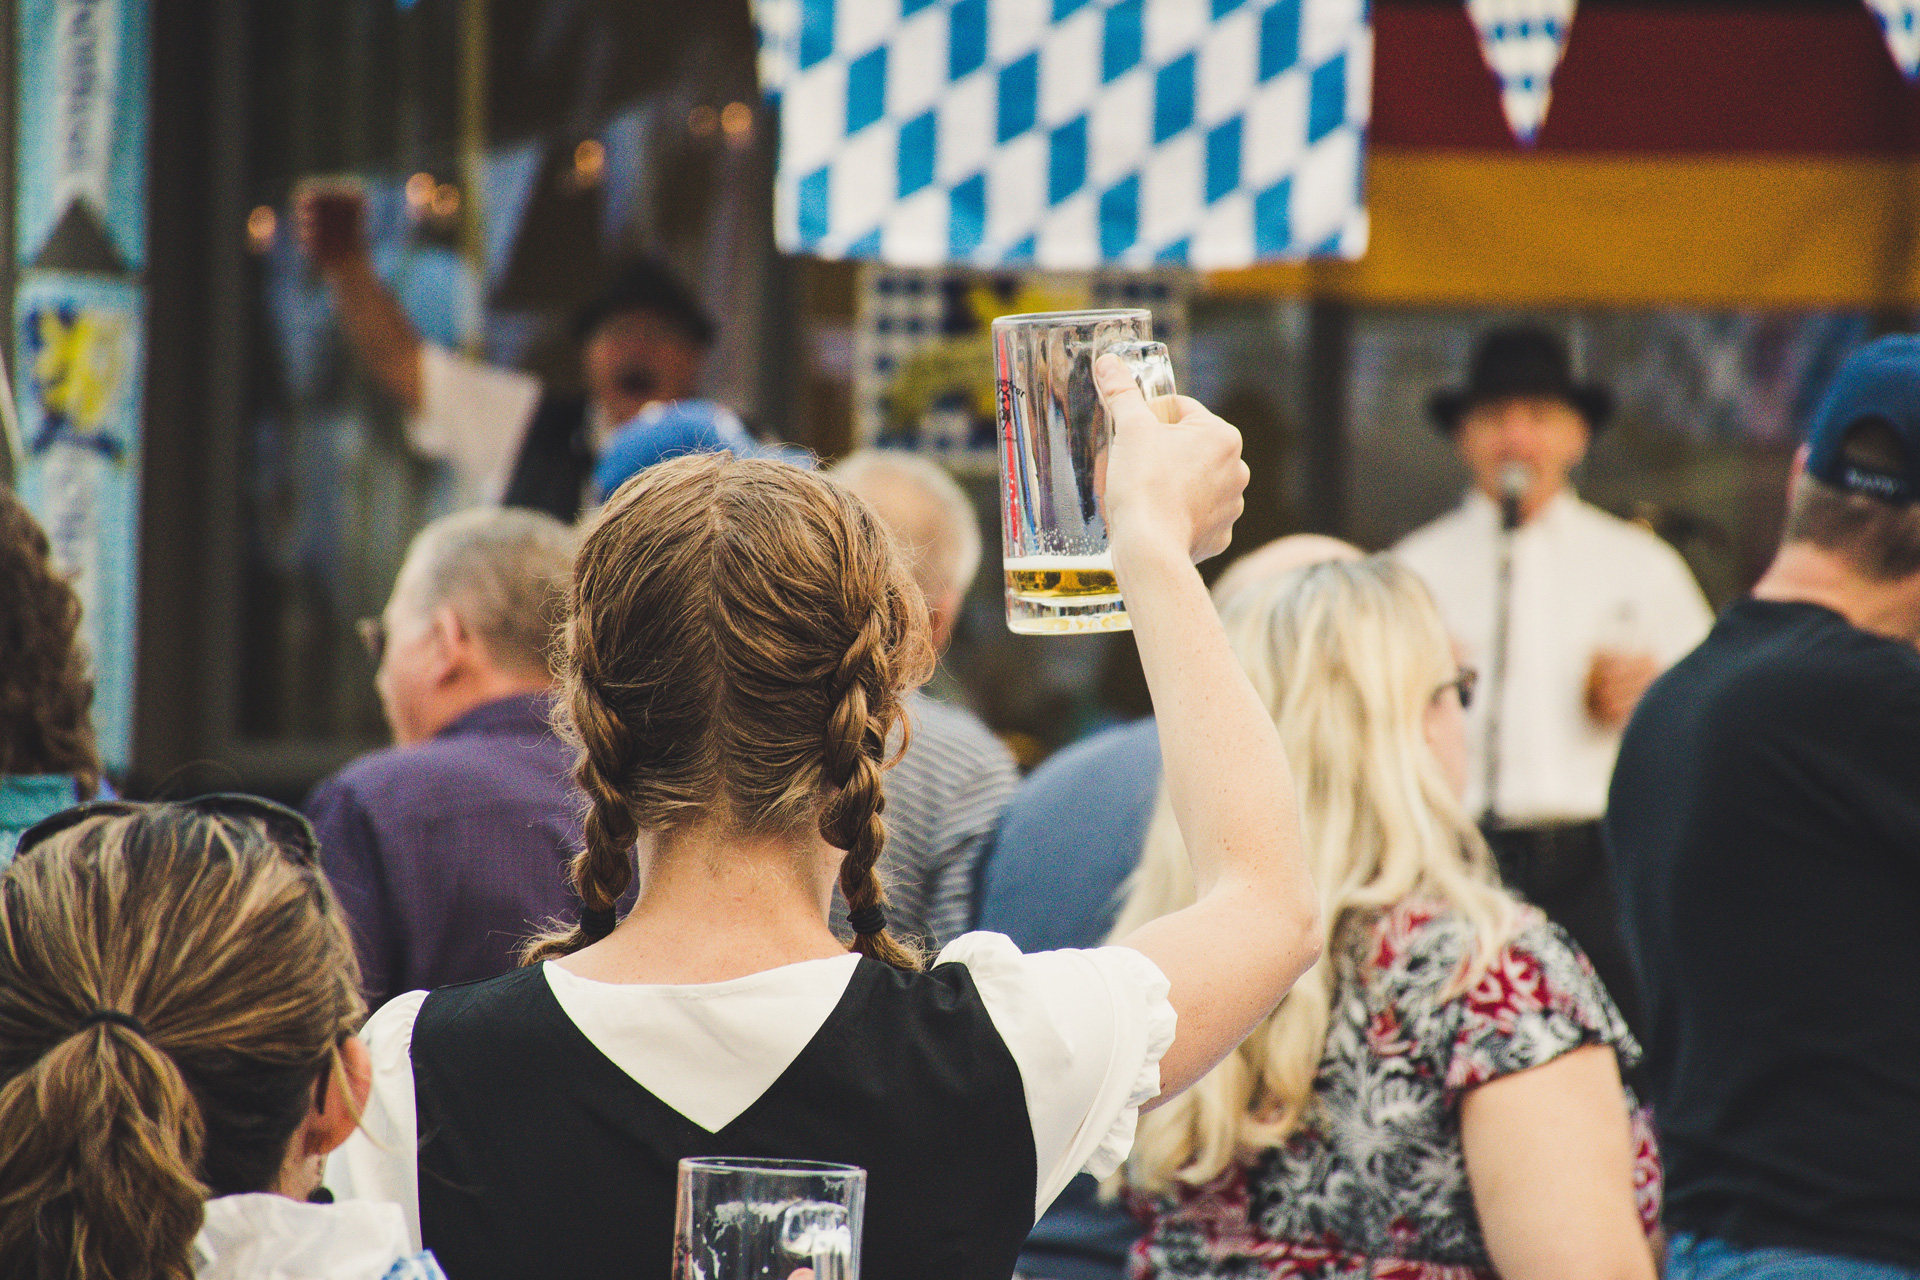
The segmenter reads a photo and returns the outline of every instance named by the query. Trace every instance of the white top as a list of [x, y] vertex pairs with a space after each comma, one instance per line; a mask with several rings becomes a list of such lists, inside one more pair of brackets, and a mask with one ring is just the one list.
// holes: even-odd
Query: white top
[[[995, 1028], [1021, 1074], [1036, 1149], [1036, 1220], [1079, 1170], [1103, 1177], [1117, 1169], [1131, 1148], [1139, 1107], [1160, 1092], [1158, 1063], [1175, 1036], [1175, 1018], [1164, 974], [1140, 952], [1124, 947], [1023, 954], [1004, 935], [972, 932], [947, 945], [935, 963], [965, 963]], [[608, 984], [584, 979], [548, 961], [542, 969], [561, 1008], [601, 1053], [649, 1092], [709, 1132], [720, 1129], [754, 1103], [808, 1045], [840, 1000], [859, 960], [850, 954], [780, 967], [726, 982], [691, 985]], [[415, 1099], [410, 1054], [412, 1029], [426, 992], [413, 992], [390, 1001], [362, 1030], [374, 1063], [373, 1089], [361, 1127], [329, 1160], [327, 1184], [337, 1196], [390, 1200], [401, 1205], [415, 1246], [419, 1243]]]
[[[421, 405], [406, 423], [406, 439], [419, 454], [449, 463], [459, 480], [462, 505], [497, 503], [504, 496], [514, 465], [545, 388], [540, 379], [528, 373], [474, 362], [437, 345], [421, 343]], [[602, 448], [620, 424], [608, 422], [596, 401], [588, 402], [588, 428], [595, 452]]]
[[523, 441], [543, 393], [541, 380], [525, 372], [480, 364], [457, 355], [436, 344], [423, 342], [420, 349], [421, 403], [406, 424], [407, 440], [419, 454], [448, 462], [459, 479], [463, 504], [497, 503], [504, 494]]
[[[1511, 823], [1591, 820], [1603, 814], [1620, 735], [1595, 723], [1586, 711], [1586, 685], [1594, 654], [1603, 649], [1651, 653], [1664, 669], [1697, 645], [1713, 624], [1706, 600], [1679, 554], [1652, 532], [1603, 512], [1564, 490], [1513, 535], [1512, 600], [1495, 812]], [[1500, 516], [1497, 504], [1475, 489], [1454, 511], [1413, 532], [1393, 550], [1425, 580], [1469, 663], [1491, 678]], [[1487, 709], [1495, 700], [1484, 682], [1466, 718], [1471, 765], [1465, 803], [1470, 814], [1484, 810]]]
[[203, 1226], [193, 1245], [194, 1280], [446, 1280], [438, 1266], [409, 1241], [406, 1221], [396, 1205], [362, 1200], [330, 1205], [308, 1204], [277, 1195], [261, 1193], [220, 1197], [207, 1201]]

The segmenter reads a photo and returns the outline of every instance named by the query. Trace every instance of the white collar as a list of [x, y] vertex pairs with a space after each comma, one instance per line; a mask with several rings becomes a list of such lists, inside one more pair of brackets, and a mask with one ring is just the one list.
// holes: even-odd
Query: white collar
[[599, 1052], [664, 1103], [709, 1132], [718, 1132], [755, 1103], [804, 1051], [841, 1002], [860, 962], [857, 953], [784, 965], [728, 981], [704, 984], [629, 984], [600, 982], [574, 974], [550, 960], [542, 967], [556, 1002]]
[[[1567, 485], [1554, 495], [1534, 518], [1522, 525], [1519, 531], [1561, 523], [1583, 504], [1571, 485]], [[1462, 512], [1482, 523], [1498, 528], [1501, 514], [1499, 504], [1475, 486], [1470, 487], [1461, 505]]]
[[193, 1260], [195, 1280], [381, 1280], [395, 1261], [413, 1254], [403, 1213], [396, 1203], [354, 1199], [327, 1205], [305, 1203], [275, 1194], [257, 1193], [219, 1197], [206, 1202], [204, 1225], [194, 1243]]

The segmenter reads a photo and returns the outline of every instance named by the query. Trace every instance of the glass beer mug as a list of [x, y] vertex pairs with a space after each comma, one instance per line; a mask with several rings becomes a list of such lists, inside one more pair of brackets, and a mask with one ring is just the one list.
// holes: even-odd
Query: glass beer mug
[[1167, 347], [1151, 340], [1151, 313], [1141, 308], [1015, 315], [998, 318], [991, 324], [996, 371], [1005, 586], [1009, 628], [1016, 633], [1051, 634], [1131, 629], [1113, 571], [1103, 507], [1104, 470], [1113, 428], [1092, 376], [1096, 357], [1112, 353], [1128, 365], [1150, 403], [1175, 394]]
[[672, 1280], [858, 1280], [867, 1174], [858, 1167], [810, 1161], [716, 1157], [679, 1161]]

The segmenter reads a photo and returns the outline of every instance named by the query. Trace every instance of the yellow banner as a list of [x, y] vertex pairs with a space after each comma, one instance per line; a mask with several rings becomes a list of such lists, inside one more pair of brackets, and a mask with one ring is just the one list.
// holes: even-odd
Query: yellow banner
[[1878, 307], [1920, 303], [1915, 234], [1920, 233], [1920, 165], [1904, 160], [1870, 158], [1611, 156], [1548, 154], [1512, 156], [1375, 149], [1369, 158], [1370, 247], [1359, 263], [1270, 264], [1207, 277], [1211, 291], [1243, 295], [1308, 295], [1394, 305], [1670, 305], [1781, 308]]

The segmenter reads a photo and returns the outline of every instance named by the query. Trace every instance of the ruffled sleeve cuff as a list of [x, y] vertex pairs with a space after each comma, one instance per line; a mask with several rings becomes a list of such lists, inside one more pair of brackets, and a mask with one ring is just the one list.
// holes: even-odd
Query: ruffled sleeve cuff
[[1169, 1000], [1170, 982], [1155, 964], [1142, 953], [1129, 947], [1115, 946], [1103, 948], [1094, 954], [1107, 963], [1116, 987], [1116, 998], [1124, 992], [1137, 1003], [1141, 1038], [1139, 1062], [1121, 1108], [1084, 1164], [1084, 1171], [1103, 1179], [1117, 1170], [1129, 1156], [1136, 1133], [1140, 1108], [1161, 1093], [1160, 1061], [1174, 1041], [1178, 1017]]
[[1036, 1159], [1036, 1219], [1082, 1168], [1102, 1177], [1119, 1167], [1131, 1150], [1140, 1106], [1160, 1093], [1159, 1062], [1174, 1039], [1176, 1020], [1166, 976], [1142, 953], [1123, 947], [1022, 954], [1007, 937], [973, 932], [956, 940], [941, 952], [940, 963], [965, 963], [1001, 1038], [1019, 1068], [1032, 1128]]

